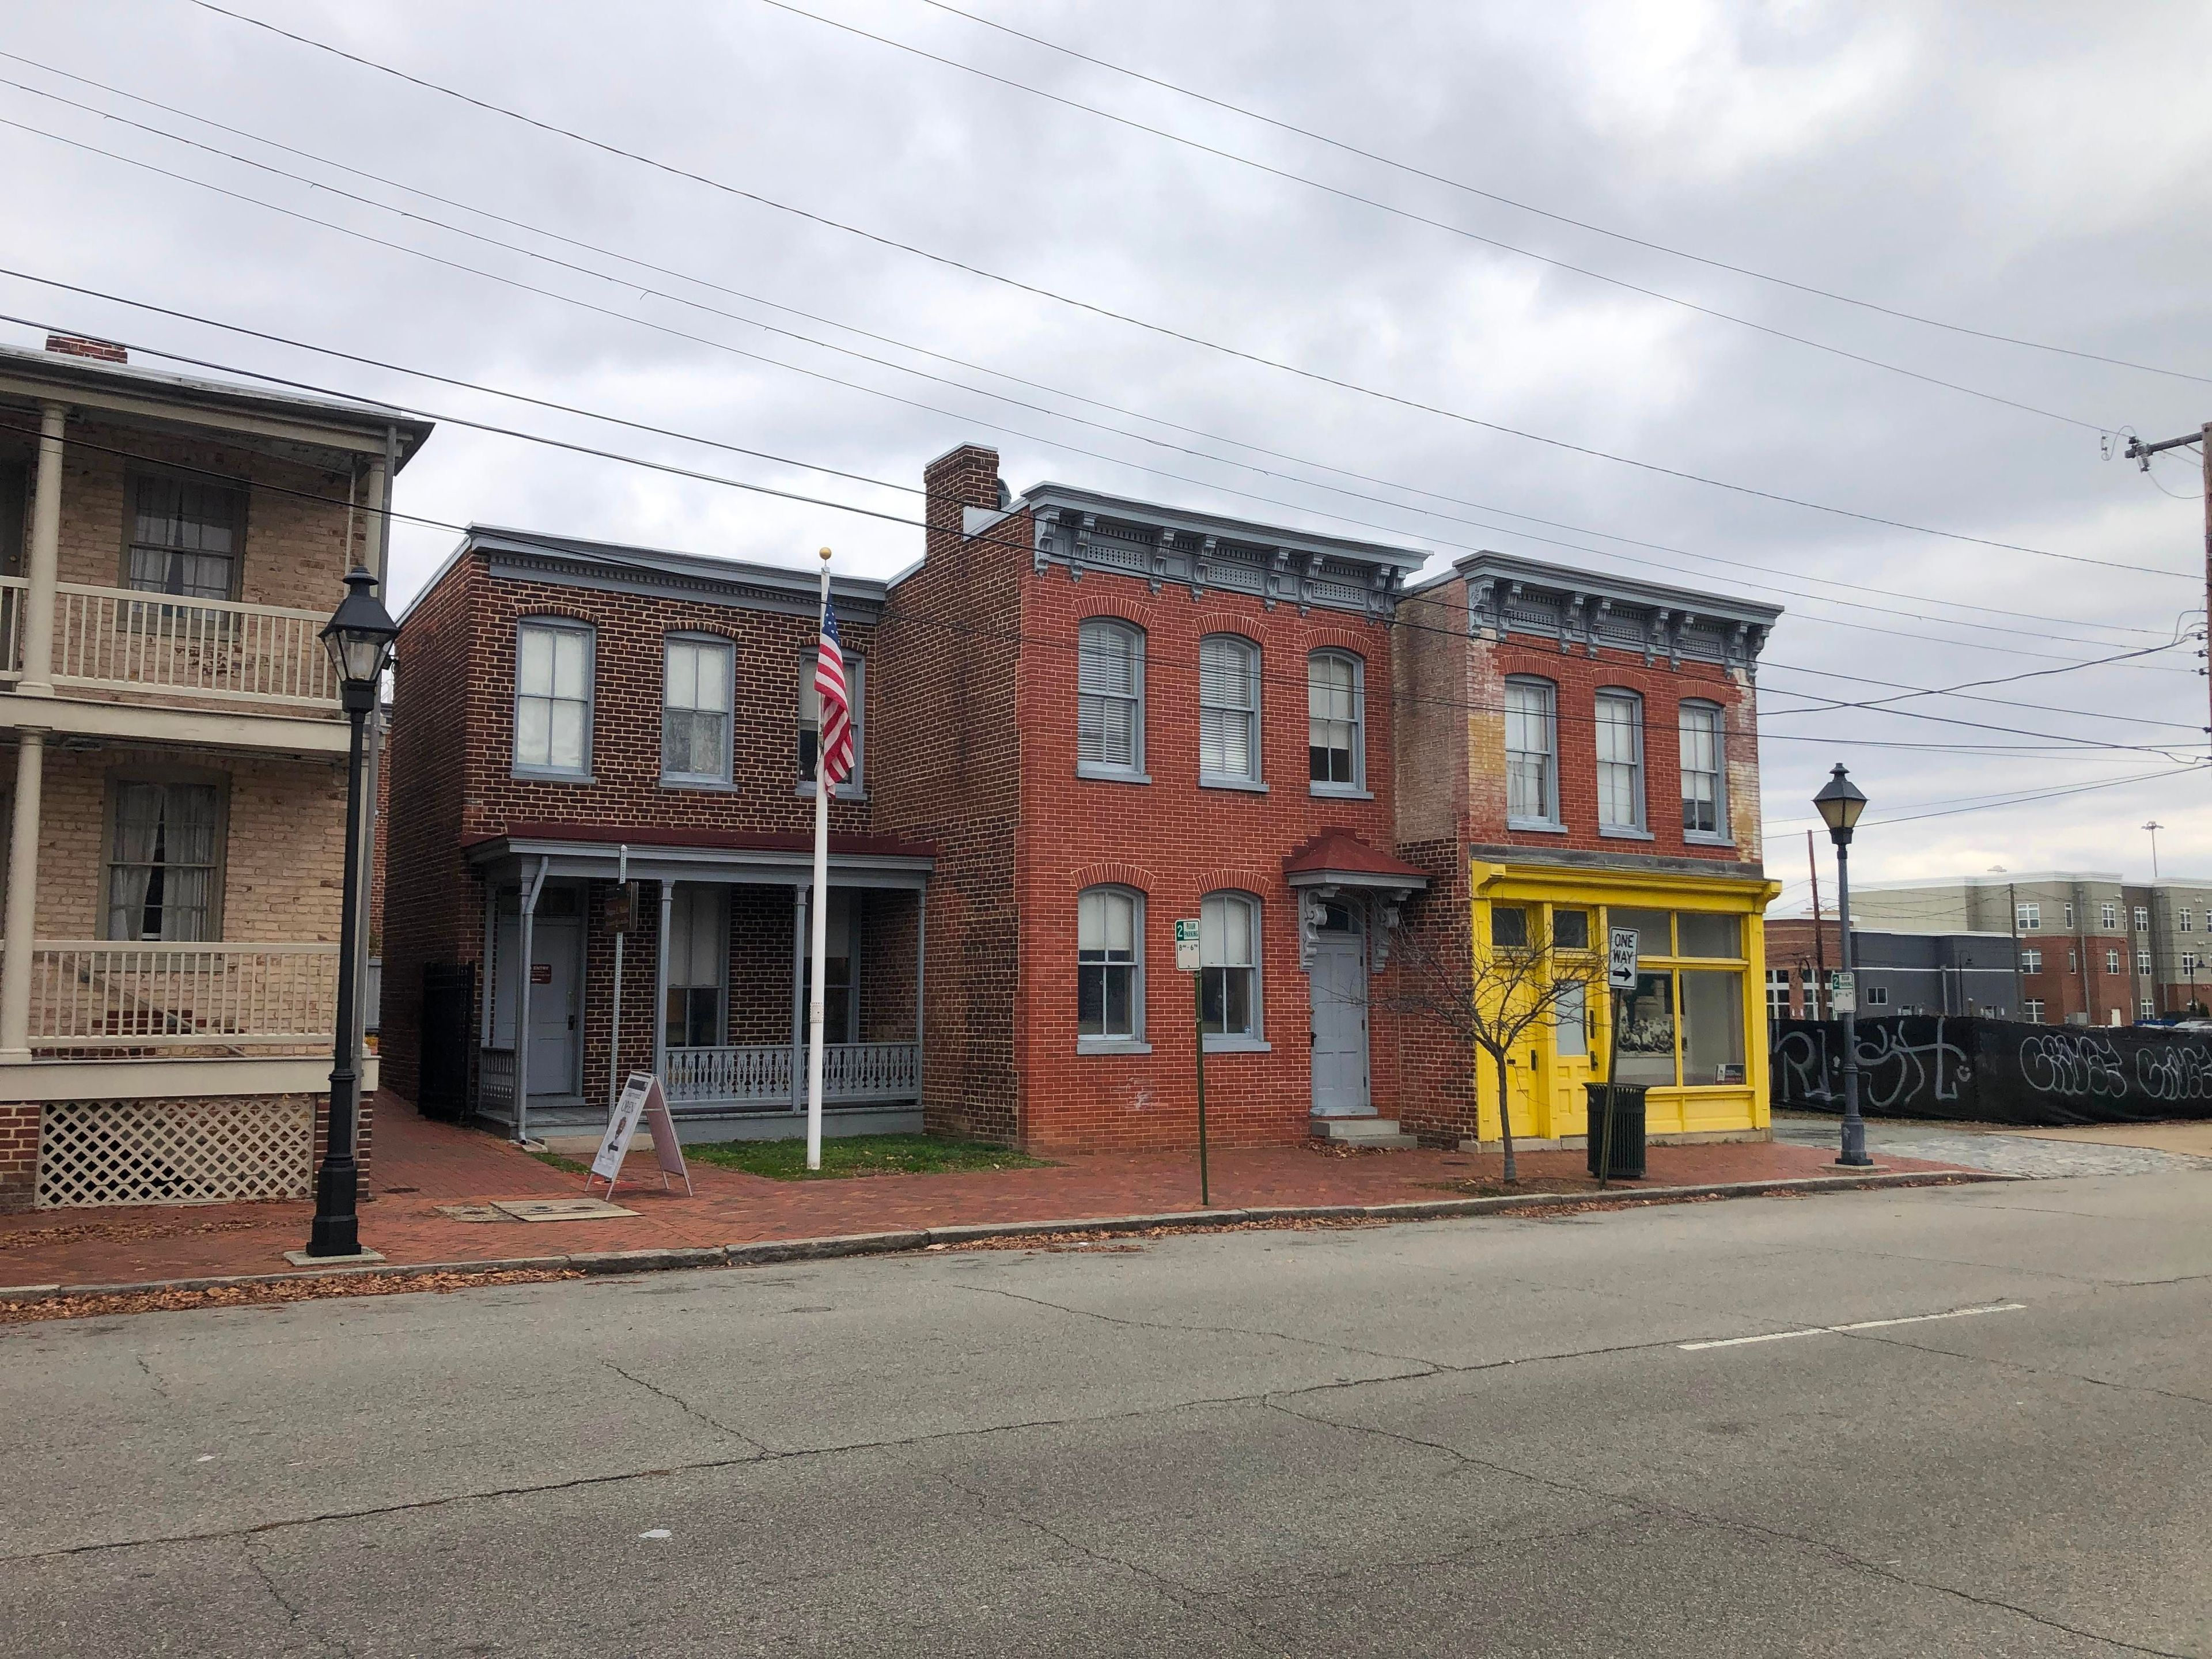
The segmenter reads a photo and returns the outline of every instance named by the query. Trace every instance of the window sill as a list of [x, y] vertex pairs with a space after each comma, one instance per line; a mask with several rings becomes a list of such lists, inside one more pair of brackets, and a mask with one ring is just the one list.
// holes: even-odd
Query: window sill
[[[866, 802], [868, 798], [864, 789], [857, 789], [843, 785], [833, 787], [832, 798], [833, 802]], [[795, 786], [794, 793], [795, 798], [812, 799], [817, 793], [816, 785], [810, 781], [804, 781]]]
[[1325, 783], [1310, 783], [1310, 795], [1315, 797], [1359, 800], [1372, 800], [1376, 799], [1373, 793], [1364, 788], [1352, 785]]
[[586, 786], [595, 784], [596, 778], [590, 773], [514, 767], [509, 775], [517, 781], [557, 782]]
[[1656, 841], [1656, 836], [1650, 831], [1629, 827], [1601, 825], [1598, 833], [1601, 838], [1632, 840], [1649, 842]]
[[1711, 835], [1686, 832], [1684, 836], [1685, 845], [1733, 848], [1737, 845], [1731, 837]]
[[741, 793], [738, 787], [726, 781], [702, 778], [663, 775], [659, 781], [659, 788], [678, 792], [733, 794]]
[[1267, 1040], [1244, 1036], [1207, 1035], [1204, 1040], [1204, 1052], [1207, 1054], [1257, 1053], [1272, 1053], [1272, 1045]]
[[1097, 763], [1087, 763], [1078, 761], [1074, 775], [1079, 779], [1149, 786], [1152, 781], [1147, 774], [1127, 769], [1106, 766]]
[[1269, 793], [1269, 787], [1263, 781], [1249, 778], [1201, 774], [1198, 782], [1201, 788], [1262, 793]]
[[1151, 1045], [1141, 1039], [1126, 1038], [1078, 1038], [1077, 1051], [1079, 1055], [1148, 1055], [1152, 1052]]
[[1568, 833], [1565, 825], [1553, 822], [1508, 817], [1507, 825], [1508, 832], [1522, 832], [1547, 834], [1564, 836]]

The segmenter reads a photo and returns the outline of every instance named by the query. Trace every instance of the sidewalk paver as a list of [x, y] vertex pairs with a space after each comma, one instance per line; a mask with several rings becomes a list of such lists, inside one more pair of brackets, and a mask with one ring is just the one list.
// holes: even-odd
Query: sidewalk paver
[[[2190, 1147], [2200, 1144], [2212, 1154], [2212, 1135], [2202, 1133], [2206, 1126], [2185, 1124], [2091, 1126], [2085, 1130], [2026, 1128], [2009, 1126], [1867, 1119], [1869, 1152], [1885, 1164], [1912, 1158], [2001, 1174], [2038, 1178], [2212, 1171], [2212, 1158], [2190, 1155]], [[1834, 1147], [1838, 1133], [1836, 1116], [1776, 1112], [1772, 1121], [1778, 1143]], [[2152, 1131], [2182, 1132], [2154, 1135]]]
[[[633, 1156], [615, 1200], [635, 1216], [549, 1224], [460, 1219], [446, 1210], [508, 1200], [582, 1197], [584, 1177], [554, 1168], [486, 1133], [421, 1120], [404, 1100], [380, 1101], [372, 1200], [362, 1208], [362, 1242], [396, 1265], [496, 1261], [558, 1252], [683, 1249], [969, 1224], [1009, 1224], [1196, 1210], [1195, 1158], [1180, 1153], [1101, 1154], [1067, 1158], [1047, 1168], [784, 1182], [694, 1162], [695, 1196], [664, 1192], [650, 1156]], [[0, 1218], [0, 1286], [97, 1285], [284, 1271], [283, 1252], [304, 1243], [313, 1206], [289, 1202], [200, 1206], [54, 1211]], [[1216, 1208], [1405, 1203], [1457, 1196], [1451, 1183], [1498, 1176], [1498, 1157], [1445, 1151], [1337, 1152], [1301, 1146], [1214, 1151], [1211, 1162]], [[1626, 1189], [1832, 1176], [1832, 1149], [1779, 1142], [1650, 1148], [1647, 1180]], [[1584, 1175], [1583, 1153], [1525, 1152], [1518, 1159], [1523, 1178]], [[1942, 1158], [1883, 1156], [1885, 1169], [1942, 1170]]]

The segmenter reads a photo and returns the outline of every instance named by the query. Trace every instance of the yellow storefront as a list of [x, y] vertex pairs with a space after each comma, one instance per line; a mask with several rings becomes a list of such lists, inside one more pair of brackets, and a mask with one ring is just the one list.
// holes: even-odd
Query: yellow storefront
[[[1479, 952], [1498, 937], [1498, 911], [1518, 911], [1504, 923], [1510, 934], [1554, 942], [1563, 966], [1580, 968], [1591, 981], [1524, 1034], [1510, 1053], [1507, 1085], [1516, 1139], [1569, 1142], [1587, 1133], [1587, 1082], [1605, 1080], [1615, 1000], [1604, 988], [1602, 951], [1610, 927], [1633, 927], [1639, 933], [1638, 987], [1626, 996], [1618, 1054], [1619, 1081], [1647, 1085], [1646, 1135], [1672, 1139], [1764, 1137], [1770, 1123], [1764, 999], [1763, 911], [1779, 886], [1759, 878], [1477, 862], [1472, 864], [1473, 937]], [[1478, 1051], [1476, 1078], [1482, 1143], [1500, 1139], [1496, 1062]]]

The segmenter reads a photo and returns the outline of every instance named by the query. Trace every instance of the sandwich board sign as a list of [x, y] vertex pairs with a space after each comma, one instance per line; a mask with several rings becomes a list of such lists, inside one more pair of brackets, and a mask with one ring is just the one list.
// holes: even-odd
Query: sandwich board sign
[[1637, 984], [1639, 934], [1637, 929], [1615, 927], [1609, 930], [1607, 984], [1614, 991], [1635, 991]]
[[586, 1178], [587, 1193], [594, 1178], [606, 1179], [610, 1199], [641, 1120], [652, 1133], [654, 1152], [666, 1190], [671, 1175], [683, 1177], [688, 1195], [694, 1194], [660, 1079], [651, 1073], [634, 1072], [629, 1074]]
[[1177, 970], [1186, 972], [1198, 972], [1201, 966], [1200, 948], [1201, 927], [1200, 918], [1177, 919], [1175, 924], [1175, 939]]

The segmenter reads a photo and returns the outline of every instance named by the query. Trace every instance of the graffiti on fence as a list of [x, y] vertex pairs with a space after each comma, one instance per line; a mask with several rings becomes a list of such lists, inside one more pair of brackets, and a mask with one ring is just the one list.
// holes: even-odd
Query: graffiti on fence
[[2019, 1064], [2023, 1080], [2035, 1091], [2072, 1097], [2108, 1097], [2117, 1099], [2128, 1093], [2128, 1079], [2118, 1048], [2111, 1041], [2082, 1033], [2055, 1030], [2028, 1036], [2019, 1046]]
[[2212, 1054], [2196, 1046], [2170, 1045], [2139, 1049], [2135, 1060], [2137, 1085], [2154, 1099], [2162, 1103], [2212, 1100]]

